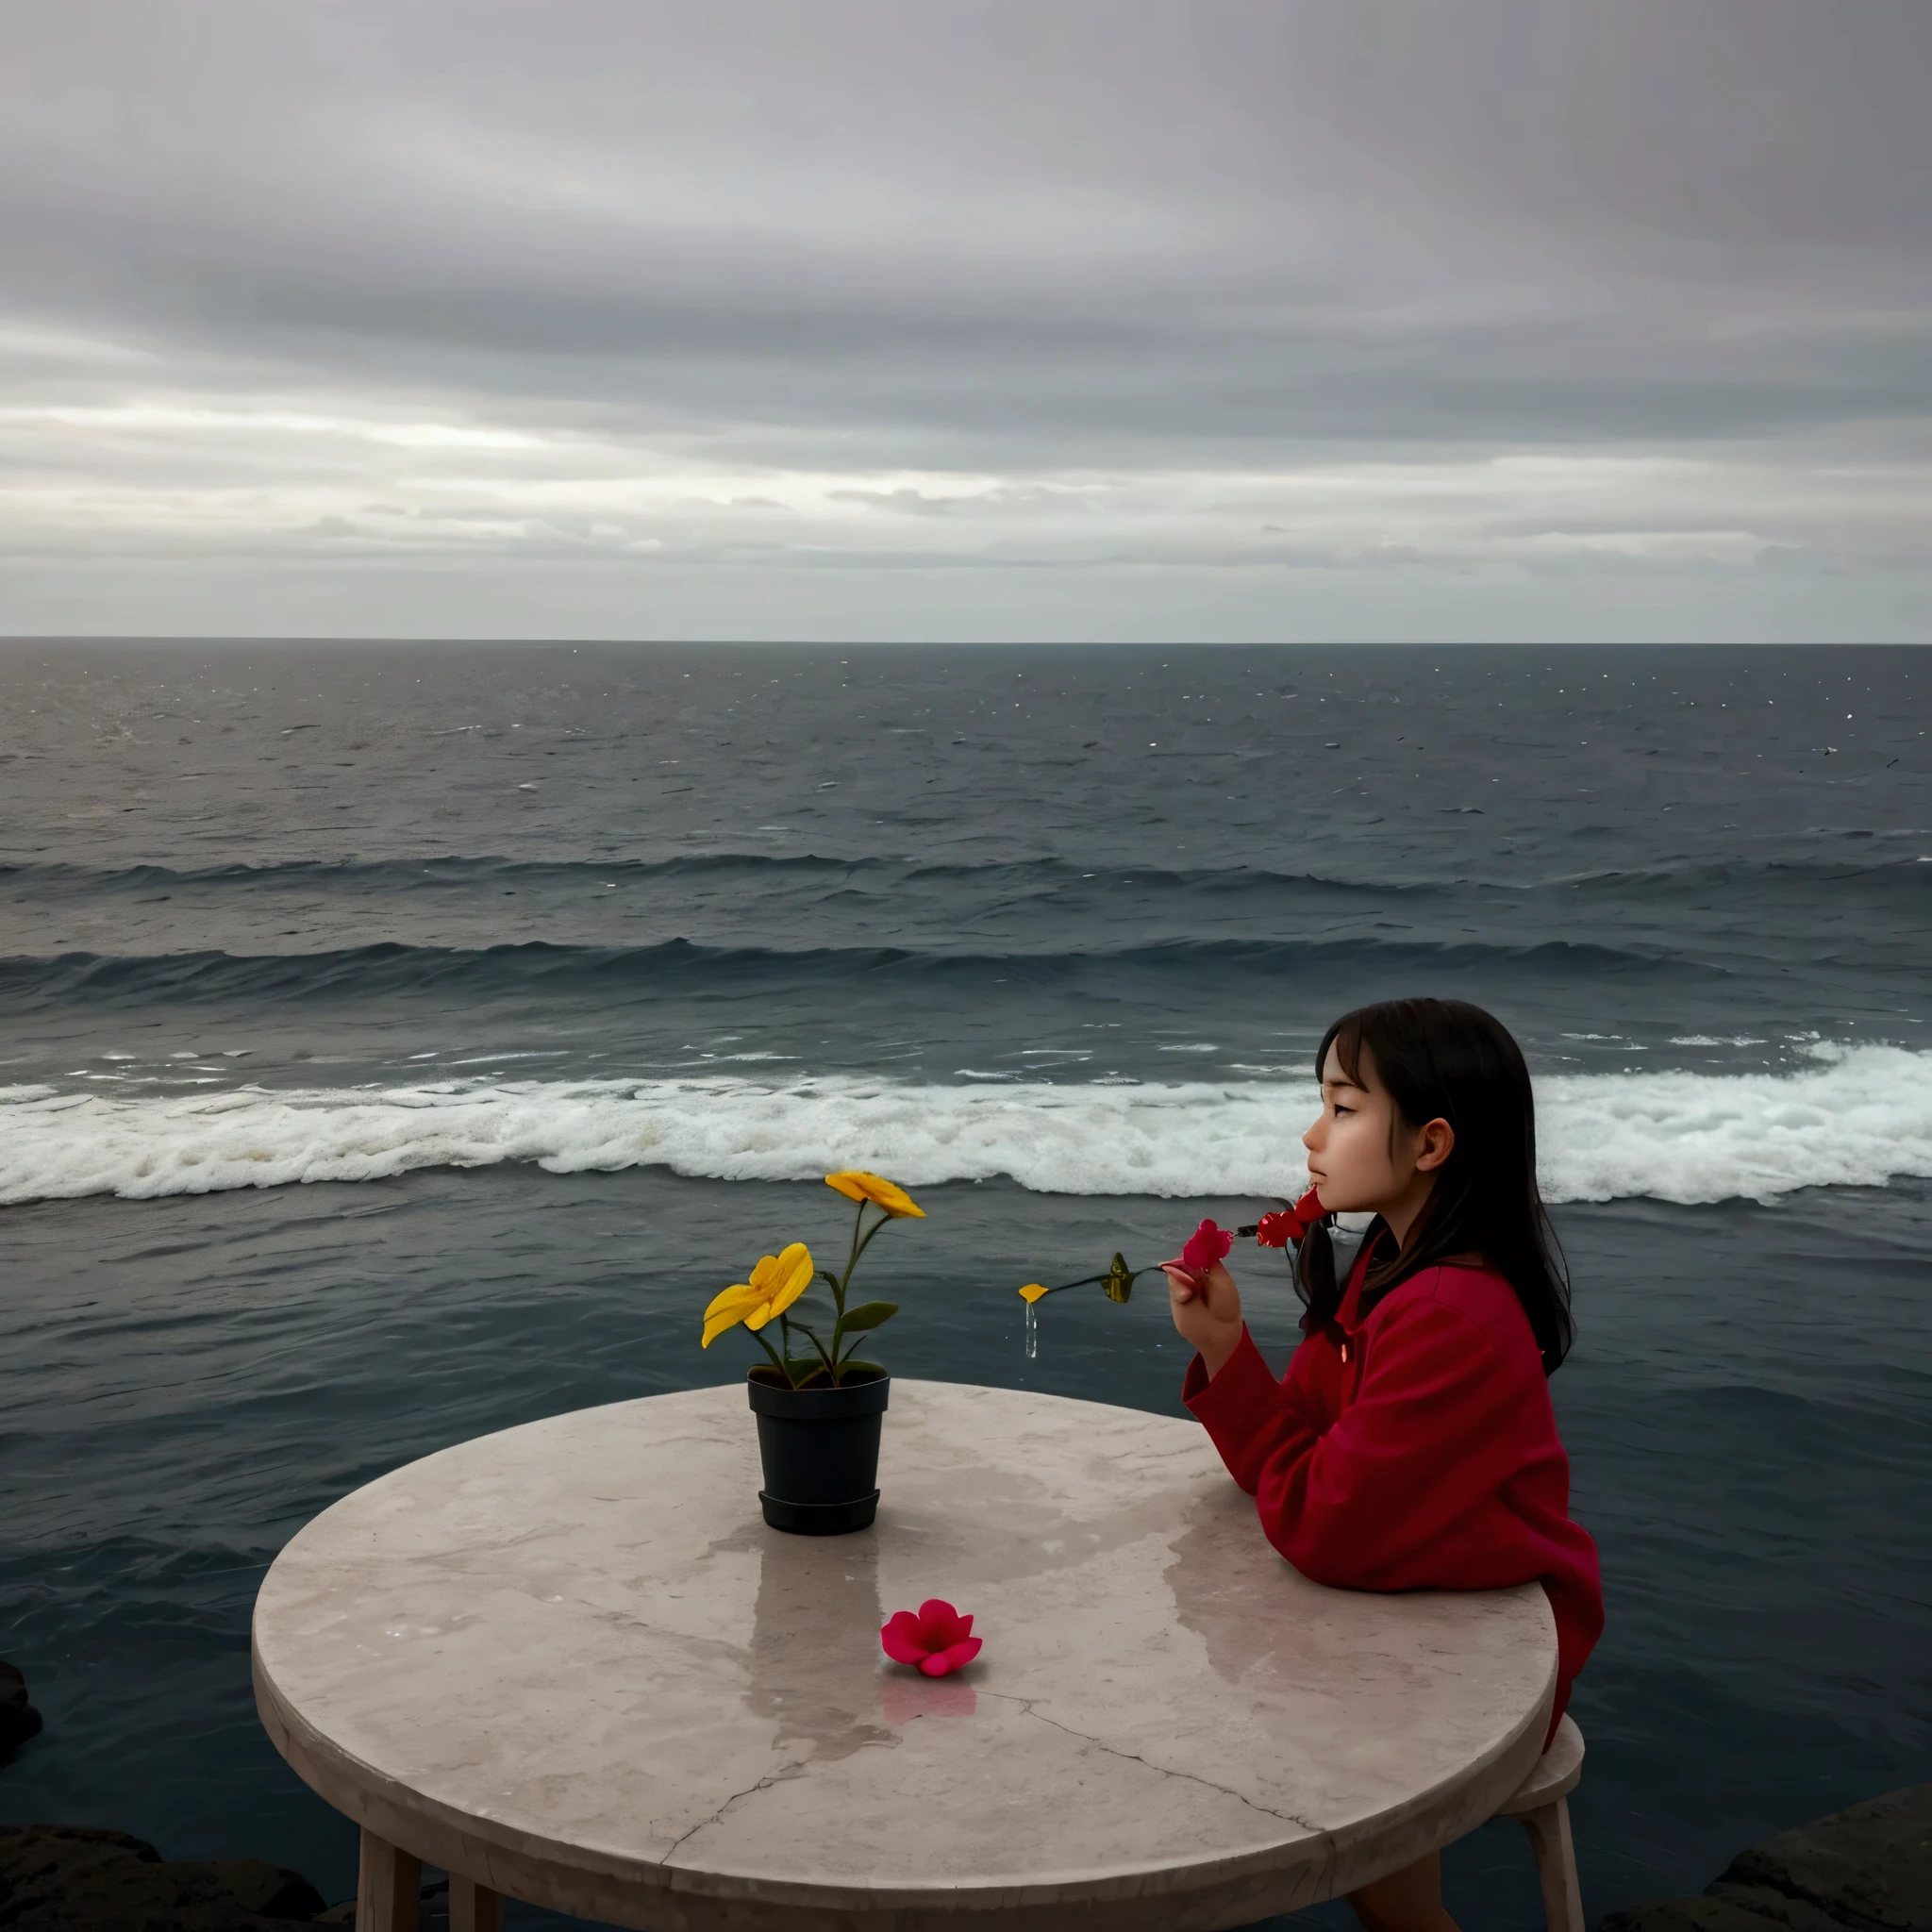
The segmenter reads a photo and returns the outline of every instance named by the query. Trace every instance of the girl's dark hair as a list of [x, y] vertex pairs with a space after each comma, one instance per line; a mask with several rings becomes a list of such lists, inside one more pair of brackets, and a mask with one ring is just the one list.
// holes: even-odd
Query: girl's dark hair
[[[1345, 1075], [1364, 1088], [1363, 1056], [1407, 1125], [1417, 1128], [1440, 1117], [1455, 1129], [1454, 1146], [1400, 1251], [1378, 1218], [1366, 1236], [1371, 1255], [1360, 1303], [1364, 1313], [1398, 1283], [1453, 1256], [1473, 1252], [1507, 1279], [1524, 1309], [1549, 1374], [1559, 1365], [1574, 1339], [1567, 1269], [1538, 1189], [1533, 1094], [1523, 1054], [1507, 1029], [1485, 1010], [1462, 1001], [1419, 998], [1383, 1002], [1351, 1011], [1329, 1027], [1315, 1057], [1318, 1081], [1324, 1074], [1331, 1047]], [[1325, 1222], [1304, 1238], [1296, 1257], [1294, 1282], [1307, 1309], [1304, 1329], [1311, 1332], [1334, 1320], [1342, 1295]]]

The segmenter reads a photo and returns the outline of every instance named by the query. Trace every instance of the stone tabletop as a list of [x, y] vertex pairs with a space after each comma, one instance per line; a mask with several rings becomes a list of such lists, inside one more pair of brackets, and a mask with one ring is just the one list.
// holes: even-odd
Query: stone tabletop
[[[754, 1420], [741, 1384], [577, 1411], [463, 1443], [392, 1473], [337, 1503], [291, 1541], [263, 1583], [253, 1624], [257, 1702], [276, 1746], [327, 1801], [388, 1842], [513, 1897], [637, 1927], [920, 1927], [996, 1910], [1004, 1925], [1158, 1925], [1166, 1932], [1238, 1924], [1350, 1889], [1458, 1835], [1495, 1811], [1537, 1759], [1555, 1680], [1554, 1625], [1541, 1590], [1387, 1596], [1319, 1589], [1278, 1558], [1195, 1424], [1019, 1391], [895, 1380], [884, 1429], [876, 1526], [835, 1539], [788, 1536], [762, 1524]], [[884, 1659], [877, 1632], [888, 1614], [935, 1595], [974, 1615], [985, 1651], [958, 1676], [931, 1681]]]

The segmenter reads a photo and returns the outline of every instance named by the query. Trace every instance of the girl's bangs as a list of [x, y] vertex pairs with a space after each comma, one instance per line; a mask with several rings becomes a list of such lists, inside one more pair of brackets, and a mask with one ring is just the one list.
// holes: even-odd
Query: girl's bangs
[[1316, 1056], [1316, 1069], [1318, 1083], [1325, 1079], [1329, 1052], [1333, 1050], [1341, 1072], [1350, 1082], [1364, 1091], [1368, 1091], [1360, 1074], [1364, 1038], [1363, 1016], [1357, 1011], [1346, 1015], [1331, 1025], [1322, 1041]]

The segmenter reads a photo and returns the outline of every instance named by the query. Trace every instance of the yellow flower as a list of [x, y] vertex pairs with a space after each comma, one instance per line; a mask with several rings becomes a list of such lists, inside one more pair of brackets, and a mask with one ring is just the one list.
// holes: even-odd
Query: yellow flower
[[1020, 1288], [1018, 1291], [1022, 1298], [1030, 1304], [1038, 1301], [1050, 1291], [1045, 1286], [1038, 1283], [1029, 1283]]
[[896, 1218], [911, 1217], [924, 1218], [924, 1211], [896, 1184], [865, 1171], [847, 1171], [825, 1176], [826, 1184], [855, 1202], [871, 1202]]
[[805, 1243], [791, 1243], [776, 1256], [763, 1256], [752, 1271], [750, 1282], [733, 1285], [716, 1296], [705, 1311], [703, 1344], [707, 1349], [717, 1336], [741, 1323], [755, 1333], [796, 1302], [812, 1281], [815, 1271], [810, 1254]]

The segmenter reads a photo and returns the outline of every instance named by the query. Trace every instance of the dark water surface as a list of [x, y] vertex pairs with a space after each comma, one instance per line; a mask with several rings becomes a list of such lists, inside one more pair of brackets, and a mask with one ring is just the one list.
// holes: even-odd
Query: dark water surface
[[[931, 1219], [886, 1238], [908, 1307], [881, 1351], [899, 1373], [1029, 1386], [1173, 1412], [1183, 1356], [1158, 1303], [1046, 1305], [1039, 1359], [1024, 1358], [1014, 1284], [1055, 1266], [1162, 1252], [1204, 1211], [1229, 1221], [1296, 1187], [1311, 1043], [1341, 1006], [1395, 991], [1455, 991], [1491, 1004], [1523, 1038], [1539, 1079], [1547, 1185], [1576, 1278], [1580, 1343], [1553, 1386], [1574, 1468], [1576, 1513], [1602, 1544], [1610, 1625], [1575, 1695], [1591, 1755], [1574, 1815], [1589, 1913], [1705, 1881], [1748, 1839], [1932, 1772], [1932, 837], [1923, 652], [998, 652], [92, 648], [0, 646], [0, 1647], [27, 1672], [48, 1731], [0, 1774], [0, 1816], [120, 1824], [178, 1857], [261, 1855], [301, 1866], [332, 1899], [354, 1890], [352, 1834], [279, 1765], [252, 1715], [245, 1639], [252, 1595], [280, 1542], [347, 1489], [444, 1442], [579, 1405], [737, 1376], [743, 1361], [696, 1349], [695, 1310], [763, 1247], [826, 1225], [825, 1166], [871, 1164], [916, 1187]], [[1451, 1904], [1473, 1927], [1541, 1924], [1521, 1832], [1491, 1826], [1451, 1854]], [[1263, 1286], [1257, 1329], [1278, 1360], [1293, 1334], [1287, 1290]]]

